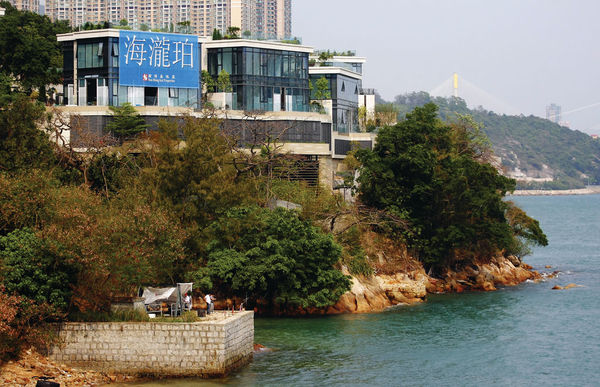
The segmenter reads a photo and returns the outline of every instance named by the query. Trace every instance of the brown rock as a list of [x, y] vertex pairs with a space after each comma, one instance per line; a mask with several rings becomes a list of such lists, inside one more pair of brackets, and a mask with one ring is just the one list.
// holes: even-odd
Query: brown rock
[[556, 290], [566, 290], [579, 287], [583, 287], [581, 285], [573, 284], [575, 283], [571, 283], [565, 286], [564, 287], [559, 285], [556, 285], [551, 289]]
[[546, 269], [550, 269], [553, 267], [550, 265], [546, 265], [545, 267]]

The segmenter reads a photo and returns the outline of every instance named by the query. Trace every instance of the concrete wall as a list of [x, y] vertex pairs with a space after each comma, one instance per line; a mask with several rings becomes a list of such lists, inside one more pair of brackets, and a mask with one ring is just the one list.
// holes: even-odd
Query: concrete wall
[[67, 323], [62, 325], [59, 333], [61, 344], [51, 350], [51, 359], [72, 366], [93, 369], [101, 371], [138, 375], [171, 376], [190, 376], [213, 377], [222, 376], [249, 362], [253, 355], [254, 327], [253, 312], [240, 312], [217, 319], [194, 323]]

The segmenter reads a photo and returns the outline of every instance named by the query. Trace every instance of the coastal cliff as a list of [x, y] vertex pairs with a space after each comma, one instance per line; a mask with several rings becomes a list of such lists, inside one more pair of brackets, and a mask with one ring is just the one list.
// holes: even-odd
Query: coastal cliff
[[528, 280], [541, 280], [541, 275], [515, 257], [496, 256], [486, 263], [475, 264], [458, 271], [447, 270], [441, 278], [435, 278], [427, 274], [422, 266], [414, 270], [389, 274], [376, 274], [370, 277], [352, 276], [352, 289], [344, 294], [336, 304], [326, 310], [326, 314], [359, 313], [377, 312], [396, 305], [417, 303], [424, 302], [428, 293], [439, 293], [462, 292], [470, 290], [481, 291], [494, 291], [500, 286], [513, 286]]

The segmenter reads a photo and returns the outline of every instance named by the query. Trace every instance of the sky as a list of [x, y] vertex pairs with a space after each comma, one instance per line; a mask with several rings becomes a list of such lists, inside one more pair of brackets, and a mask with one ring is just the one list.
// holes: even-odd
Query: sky
[[[292, 33], [302, 39], [303, 44], [319, 49], [355, 50], [357, 55], [368, 57], [364, 72], [363, 87], [374, 88], [388, 101], [396, 95], [414, 91], [439, 91], [444, 81], [450, 94], [450, 79], [455, 71], [459, 76], [459, 94], [472, 106], [481, 105], [486, 109], [509, 114], [521, 114], [545, 117], [546, 106], [554, 102], [562, 107], [564, 121], [568, 121], [571, 128], [591, 134], [600, 134], [600, 1], [595, 0], [318, 0], [293, 0]], [[577, 110], [590, 105], [594, 107]]]

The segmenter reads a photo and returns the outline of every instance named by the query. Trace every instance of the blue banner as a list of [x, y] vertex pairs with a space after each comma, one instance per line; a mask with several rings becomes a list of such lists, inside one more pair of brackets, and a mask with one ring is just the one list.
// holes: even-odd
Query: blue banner
[[122, 30], [119, 36], [119, 84], [125, 86], [153, 87], [188, 88], [199, 88], [200, 68], [198, 46], [198, 36], [192, 35], [172, 34]]

